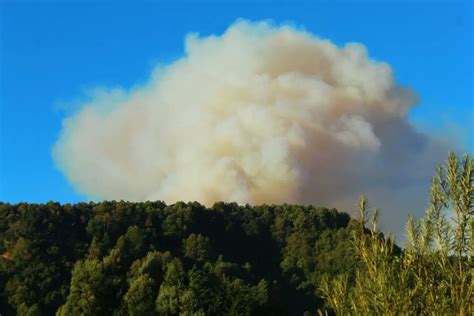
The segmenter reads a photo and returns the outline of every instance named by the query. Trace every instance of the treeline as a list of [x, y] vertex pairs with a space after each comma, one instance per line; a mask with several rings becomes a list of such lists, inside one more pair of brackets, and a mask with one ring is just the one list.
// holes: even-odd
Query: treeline
[[2, 241], [0, 252], [0, 283], [2, 294], [1, 315], [15, 314], [24, 315], [97, 315], [228, 315], [264, 314], [279, 315], [312, 313], [325, 305], [318, 288], [323, 276], [332, 278], [344, 272], [354, 273], [356, 259], [350, 240], [351, 232], [357, 225], [347, 214], [332, 209], [286, 205], [240, 206], [234, 203], [216, 203], [211, 209], [196, 203], [177, 203], [169, 206], [161, 202], [130, 203], [120, 202], [82, 203], [61, 205], [53, 202], [46, 204], [0, 204], [0, 237]]
[[399, 248], [391, 236], [384, 236], [377, 228], [377, 209], [369, 213], [366, 198], [361, 198], [359, 205], [360, 213], [357, 219], [332, 209], [293, 205], [240, 206], [234, 203], [216, 203], [211, 209], [196, 203], [177, 203], [169, 206], [161, 202], [128, 203], [114, 202], [67, 204], [0, 204], [0, 315], [303, 315], [474, 315], [474, 160], [467, 155], [461, 160], [451, 153], [445, 166], [439, 166], [434, 177], [426, 215], [420, 219], [408, 218], [407, 236], [403, 249]]

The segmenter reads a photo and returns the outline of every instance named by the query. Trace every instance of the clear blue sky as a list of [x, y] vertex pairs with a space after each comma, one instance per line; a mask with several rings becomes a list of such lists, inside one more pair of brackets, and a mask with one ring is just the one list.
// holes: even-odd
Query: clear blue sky
[[112, 1], [2, 1], [0, 3], [0, 68], [0, 201], [17, 202], [44, 202], [50, 200], [73, 202], [85, 200], [77, 195], [54, 165], [51, 156], [51, 147], [58, 135], [62, 118], [68, 114], [61, 105], [70, 104], [82, 97], [85, 89], [97, 86], [121, 86], [126, 88], [145, 81], [155, 64], [171, 61], [183, 55], [183, 37], [189, 32], [198, 32], [203, 35], [222, 32], [239, 17], [252, 20], [271, 19], [277, 23], [288, 22], [303, 26], [312, 33], [341, 44], [355, 40], [366, 45], [372, 57], [388, 62], [395, 70], [397, 79], [402, 83], [413, 87], [422, 99], [409, 118], [422, 130], [433, 132], [458, 140], [467, 152], [474, 152], [473, 128], [469, 125], [474, 125], [473, 94], [473, 2], [439, 1], [344, 2], [321, 1], [317, 4], [302, 1], [282, 2], [224, 1], [220, 2], [187, 1], [174, 5], [172, 1], [119, 4]]

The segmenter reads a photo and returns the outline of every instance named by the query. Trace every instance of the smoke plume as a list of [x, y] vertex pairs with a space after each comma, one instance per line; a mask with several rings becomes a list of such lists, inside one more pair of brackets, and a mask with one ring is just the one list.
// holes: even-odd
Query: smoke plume
[[192, 33], [185, 38], [185, 57], [165, 66], [157, 67], [146, 84], [128, 91], [113, 89], [99, 93], [79, 111], [64, 121], [62, 131], [53, 149], [53, 155], [58, 166], [79, 192], [96, 199], [122, 199], [136, 201], [160, 199], [168, 202], [195, 200], [208, 205], [220, 200], [254, 204], [290, 202], [352, 208], [359, 194], [365, 192], [376, 203], [395, 214], [423, 206], [434, 165], [445, 157], [446, 151], [430, 138], [417, 132], [407, 119], [407, 115], [418, 99], [411, 89], [398, 85], [390, 65], [370, 59], [363, 44], [353, 43], [340, 47], [295, 27], [238, 21], [220, 36], [201, 37]]

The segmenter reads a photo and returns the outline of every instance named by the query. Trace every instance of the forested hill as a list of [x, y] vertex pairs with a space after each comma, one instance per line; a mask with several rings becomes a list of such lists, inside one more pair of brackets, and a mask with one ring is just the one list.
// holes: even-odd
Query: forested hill
[[126, 202], [63, 204], [56, 203], [40, 204], [0, 204], [0, 237], [2, 241], [0, 262], [1, 314], [40, 315], [154, 315], [198, 315], [291, 314], [300, 315], [307, 311], [312, 314], [325, 303], [317, 290], [323, 274], [331, 278], [341, 273], [354, 271], [356, 261], [350, 238], [351, 232], [357, 225], [347, 214], [331, 209], [289, 205], [240, 206], [234, 203], [216, 203], [211, 209], [196, 203], [178, 203], [168, 206], [161, 202], [130, 203]]

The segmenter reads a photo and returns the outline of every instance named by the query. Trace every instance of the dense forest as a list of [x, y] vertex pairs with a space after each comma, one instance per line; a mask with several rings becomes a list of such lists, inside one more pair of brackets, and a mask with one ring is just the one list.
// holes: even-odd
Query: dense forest
[[407, 244], [400, 249], [390, 236], [384, 236], [377, 228], [377, 210], [369, 217], [366, 198], [361, 198], [359, 218], [353, 218], [336, 210], [313, 206], [281, 205], [240, 206], [234, 203], [215, 203], [210, 209], [196, 202], [167, 205], [161, 202], [134, 203], [109, 201], [97, 203], [59, 204], [0, 203], [0, 291], [0, 315], [272, 315], [359, 314], [363, 315], [428, 314], [453, 314], [468, 315], [472, 312], [474, 228], [473, 215], [473, 161], [468, 156], [461, 162], [451, 153], [446, 167], [440, 167], [433, 180], [432, 194], [425, 219], [410, 219], [407, 226]]
[[354, 269], [355, 256], [350, 244], [351, 229], [355, 226], [349, 215], [331, 209], [285, 205], [240, 206], [236, 204], [216, 203], [211, 209], [196, 203], [178, 203], [168, 206], [160, 202], [131, 203], [123, 202], [63, 204], [0, 204], [0, 234], [3, 241], [1, 263], [2, 311], [21, 314], [68, 315], [121, 315], [170, 314], [301, 314], [323, 306], [324, 302], [318, 291], [318, 284], [324, 275], [332, 276]]

